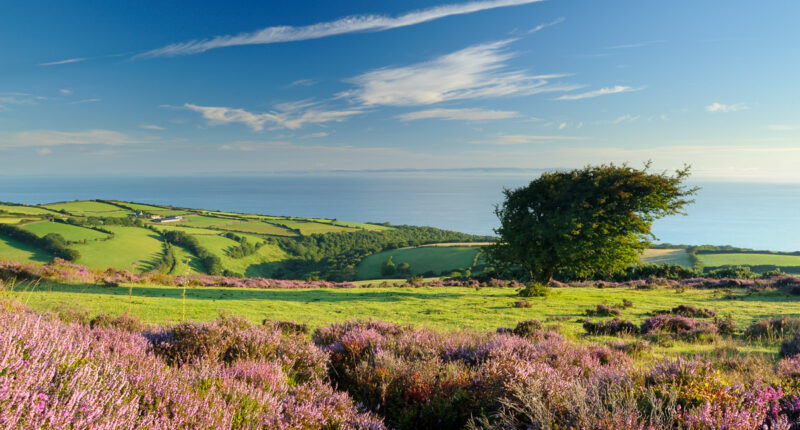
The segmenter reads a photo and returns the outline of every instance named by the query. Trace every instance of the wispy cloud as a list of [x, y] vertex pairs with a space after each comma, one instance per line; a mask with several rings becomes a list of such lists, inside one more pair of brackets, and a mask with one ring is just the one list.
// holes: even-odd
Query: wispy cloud
[[567, 123], [565, 122], [563, 122], [558, 125], [558, 129], [561, 130], [565, 129], [567, 127]]
[[87, 58], [69, 58], [71, 59], [66, 59], [57, 61], [41, 63], [40, 62], [39, 66], [51, 66], [67, 64], [82, 62], [87, 60]]
[[546, 136], [538, 135], [516, 134], [514, 135], [502, 135], [486, 140], [480, 140], [469, 142], [472, 144], [505, 145], [514, 145], [538, 143], [544, 143], [558, 141], [575, 141], [586, 140], [586, 137], [570, 136]]
[[639, 119], [641, 115], [634, 115], [626, 114], [621, 116], [610, 122], [613, 124], [630, 123], [635, 121]]
[[234, 123], [241, 123], [256, 131], [260, 131], [264, 129], [265, 124], [270, 123], [276, 126], [294, 130], [298, 129], [307, 124], [318, 124], [330, 122], [341, 122], [352, 116], [364, 113], [363, 109], [357, 108], [337, 110], [329, 110], [319, 107], [316, 103], [306, 102], [297, 102], [278, 105], [276, 111], [261, 113], [254, 113], [243, 109], [226, 107], [202, 106], [186, 103], [184, 107], [193, 111], [201, 113], [204, 118], [208, 120], [211, 125], [220, 125]]
[[101, 129], [92, 129], [84, 131], [33, 130], [13, 133], [6, 133], [0, 134], [0, 147], [48, 147], [62, 145], [102, 145], [117, 146], [153, 142], [151, 137], [136, 137], [116, 131]]
[[743, 103], [739, 103], [730, 105], [715, 102], [705, 107], [706, 111], [713, 113], [727, 113], [750, 109], [748, 108], [750, 107]]
[[69, 89], [60, 89], [59, 92], [62, 96], [63, 95], [67, 96], [72, 95], [73, 91]]
[[564, 22], [566, 18], [562, 17], [551, 22], [540, 24], [531, 29], [526, 33], [531, 34], [532, 34], [540, 31], [548, 27], [557, 25]]
[[579, 100], [588, 98], [592, 98], [605, 95], [622, 93], [636, 91], [643, 89], [643, 87], [636, 88], [627, 86], [618, 86], [603, 88], [587, 92], [576, 94], [566, 94], [554, 99], [557, 100]]
[[406, 113], [396, 117], [402, 121], [411, 121], [427, 119], [459, 120], [464, 121], [480, 121], [505, 119], [518, 117], [519, 113], [512, 111], [489, 110], [473, 108], [465, 109], [432, 109]]
[[157, 125], [149, 124], [142, 124], [144, 125], [140, 125], [140, 128], [149, 130], [160, 131], [165, 130], [165, 128]]
[[52, 154], [53, 151], [51, 149], [47, 148], [37, 148], [35, 151], [37, 155], [44, 156]]
[[139, 55], [136, 57], [157, 57], [196, 54], [215, 49], [235, 46], [269, 44], [315, 39], [357, 32], [376, 32], [414, 25], [456, 15], [468, 14], [496, 8], [515, 6], [539, 2], [544, 0], [485, 0], [466, 3], [437, 6], [404, 14], [396, 17], [381, 15], [356, 15], [344, 17], [334, 21], [298, 27], [288, 26], [277, 26], [264, 28], [255, 32], [232, 35], [217, 36], [209, 39], [196, 40], [168, 45]]
[[318, 83], [318, 81], [313, 79], [301, 79], [291, 82], [288, 86], [287, 84], [286, 88], [301, 87], [309, 87], [314, 85]]
[[102, 99], [98, 98], [91, 98], [87, 99], [84, 99], [72, 102], [69, 104], [79, 104], [90, 103], [94, 103], [102, 101]]
[[301, 137], [305, 139], [321, 138], [329, 136], [329, 132], [315, 132], [317, 133], [313, 133], [303, 136]]
[[567, 91], [577, 89], [577, 85], [565, 85], [551, 84], [550, 80], [566, 76], [565, 74], [530, 75], [523, 71], [508, 70], [506, 63], [514, 55], [505, 48], [513, 39], [476, 45], [439, 57], [431, 61], [402, 67], [386, 68], [370, 71], [350, 79], [358, 88], [338, 94], [342, 97], [352, 98], [365, 105], [383, 105], [404, 106], [432, 104], [450, 100], [517, 95], [528, 95], [545, 92]]
[[604, 47], [603, 49], [609, 50], [628, 49], [632, 49], [644, 47], [650, 45], [664, 43], [664, 40], [656, 40], [652, 41], [649, 41], [637, 43], [623, 44], [611, 46]]

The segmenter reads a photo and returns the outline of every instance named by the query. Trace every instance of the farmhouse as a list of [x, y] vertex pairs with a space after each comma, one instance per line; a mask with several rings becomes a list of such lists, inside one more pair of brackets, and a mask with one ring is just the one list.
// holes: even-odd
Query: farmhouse
[[152, 219], [152, 222], [157, 223], [163, 223], [176, 222], [183, 221], [183, 217], [179, 216], [169, 216], [167, 217]]

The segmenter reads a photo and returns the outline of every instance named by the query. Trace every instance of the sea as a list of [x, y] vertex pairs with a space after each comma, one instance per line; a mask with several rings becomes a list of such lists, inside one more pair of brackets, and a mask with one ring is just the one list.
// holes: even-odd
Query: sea
[[[424, 225], [481, 235], [491, 235], [498, 224], [493, 208], [503, 200], [503, 189], [524, 186], [533, 179], [531, 174], [467, 172], [348, 172], [289, 174], [254, 176], [120, 177], [0, 176], [0, 201], [32, 204], [87, 199], [109, 199], [194, 208], [288, 216], [330, 218], [362, 222], [388, 222], [395, 224]], [[800, 251], [800, 184], [791, 184], [700, 181], [689, 184], [702, 187], [685, 213], [654, 222], [653, 231], [660, 243], [729, 245], [748, 248], [779, 251]]]

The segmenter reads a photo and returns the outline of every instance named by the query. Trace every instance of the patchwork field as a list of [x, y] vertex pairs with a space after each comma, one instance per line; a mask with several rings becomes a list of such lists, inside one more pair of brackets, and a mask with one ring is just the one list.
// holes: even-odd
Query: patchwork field
[[164, 246], [160, 238], [155, 232], [141, 228], [129, 227], [106, 226], [107, 229], [115, 233], [113, 240], [91, 242], [84, 244], [73, 245], [72, 247], [81, 253], [81, 258], [76, 262], [91, 268], [102, 269], [110, 267], [123, 270], [131, 270], [134, 262], [138, 273], [152, 269], [161, 259], [163, 255]]
[[285, 228], [278, 225], [266, 222], [256, 221], [233, 221], [219, 227], [220, 229], [234, 231], [246, 232], [266, 235], [279, 236], [297, 236], [294, 232], [290, 231]]
[[53, 256], [44, 251], [29, 245], [25, 244], [13, 239], [0, 236], [0, 260], [13, 261], [28, 263], [46, 263], [52, 260]]
[[800, 266], [800, 256], [790, 255], [780, 255], [756, 253], [698, 253], [697, 256], [700, 262], [707, 267], [729, 265], [765, 265], [786, 266]]
[[41, 237], [51, 233], [56, 233], [61, 235], [65, 240], [75, 242], [83, 240], [90, 241], [106, 239], [110, 237], [108, 234], [88, 228], [57, 222], [48, 222], [40, 222], [28, 224], [22, 228]]
[[65, 211], [75, 215], [98, 216], [127, 216], [129, 211], [110, 204], [94, 201], [77, 201], [73, 202], [68, 202], [49, 204], [42, 206], [57, 211]]
[[432, 271], [438, 274], [444, 270], [462, 270], [471, 267], [476, 256], [480, 250], [480, 247], [472, 246], [454, 246], [440, 247], [425, 246], [413, 248], [405, 248], [382, 252], [368, 256], [359, 265], [357, 275], [359, 279], [374, 279], [382, 277], [381, 270], [382, 264], [391, 256], [394, 264], [409, 263], [412, 275], [417, 275]]
[[274, 224], [287, 227], [287, 228], [299, 230], [302, 235], [320, 234], [336, 232], [344, 232], [357, 231], [358, 229], [349, 227], [339, 226], [329, 223], [289, 220], [278, 220], [273, 222]]

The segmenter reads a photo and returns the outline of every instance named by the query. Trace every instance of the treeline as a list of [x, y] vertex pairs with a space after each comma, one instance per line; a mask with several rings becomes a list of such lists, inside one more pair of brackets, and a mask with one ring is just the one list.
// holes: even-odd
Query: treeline
[[165, 241], [164, 244], [165, 251], [164, 256], [161, 260], [153, 269], [153, 271], [166, 274], [171, 273], [175, 268], [177, 264], [177, 260], [174, 249], [173, 245]]
[[392, 230], [344, 232], [317, 234], [295, 238], [278, 238], [274, 239], [283, 250], [294, 257], [285, 263], [273, 276], [290, 279], [317, 278], [338, 281], [342, 281], [355, 279], [357, 267], [365, 257], [382, 251], [406, 247], [411, 247], [434, 243], [494, 241], [494, 237], [473, 235], [428, 227], [408, 226], [395, 226]]
[[43, 250], [59, 258], [70, 261], [75, 261], [80, 258], [80, 254], [77, 250], [66, 247], [66, 242], [60, 234], [54, 233], [50, 233], [42, 237], [36, 235], [23, 229], [7, 224], [0, 224], [0, 234]]
[[222, 235], [229, 239], [239, 242], [239, 244], [230, 248], [225, 252], [232, 258], [239, 259], [256, 253], [264, 244], [264, 242], [252, 243], [248, 241], [247, 237], [238, 235], [232, 232], [228, 232]]
[[186, 248], [191, 253], [197, 257], [203, 267], [205, 272], [211, 275], [221, 275], [225, 274], [220, 259], [205, 248], [201, 246], [196, 238], [187, 234], [182, 231], [177, 231], [171, 230], [163, 233], [163, 237], [168, 243]]

